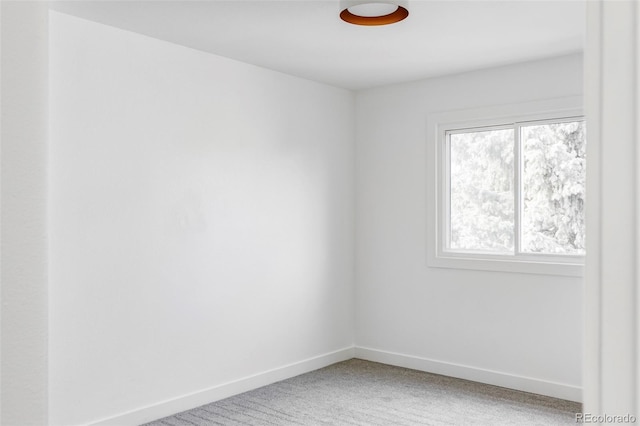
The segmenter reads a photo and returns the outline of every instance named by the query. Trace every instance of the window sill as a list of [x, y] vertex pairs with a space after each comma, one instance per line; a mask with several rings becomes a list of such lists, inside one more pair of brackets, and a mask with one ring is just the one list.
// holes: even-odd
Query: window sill
[[580, 256], [570, 260], [574, 262], [560, 262], [533, 260], [515, 259], [511, 258], [507, 259], [502, 259], [497, 256], [493, 257], [480, 257], [466, 256], [463, 254], [456, 254], [455, 256], [449, 255], [431, 256], [427, 265], [433, 267], [472, 270], [491, 271], [515, 273], [536, 274], [558, 276], [583, 277], [584, 273], [584, 258]]

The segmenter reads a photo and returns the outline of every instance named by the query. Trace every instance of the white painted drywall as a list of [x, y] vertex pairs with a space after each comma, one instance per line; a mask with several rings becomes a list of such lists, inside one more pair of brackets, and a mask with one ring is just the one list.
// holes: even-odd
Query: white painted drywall
[[51, 13], [51, 77], [50, 224], [51, 242], [50, 341], [51, 425], [72, 425], [99, 420], [353, 345], [354, 94], [58, 13]]
[[356, 241], [356, 346], [385, 351], [539, 380], [580, 387], [581, 383], [582, 337], [582, 278], [431, 268], [427, 266], [426, 239], [427, 195], [427, 114], [434, 112], [516, 103], [582, 94], [582, 56], [574, 55], [564, 57], [391, 86], [359, 92], [357, 96]]
[[0, 3], [1, 15], [1, 61], [2, 65], [1, 88], [1, 170], [2, 190], [0, 201], [1, 231], [1, 301], [1, 395], [2, 415], [0, 423], [4, 425], [47, 425], [47, 216], [46, 212], [48, 127], [47, 104], [48, 86], [48, 6], [46, 2], [22, 2], [4, 1]]
[[[587, 171], [587, 231], [589, 236], [585, 288], [585, 304], [586, 320], [584, 372], [584, 412], [594, 415], [634, 416], [633, 424], [640, 414], [640, 353], [639, 349], [640, 313], [640, 294], [638, 290], [640, 277], [640, 210], [637, 205], [640, 200], [640, 149], [640, 124], [638, 120], [640, 113], [640, 40], [640, 4], [632, 1], [609, 2], [602, 0], [589, 3], [587, 9], [589, 31], [585, 55], [587, 59], [586, 70], [587, 111], [592, 122], [588, 128], [590, 139], [587, 155], [597, 160], [589, 163]], [[610, 418], [605, 420], [600, 423], [615, 422]]]

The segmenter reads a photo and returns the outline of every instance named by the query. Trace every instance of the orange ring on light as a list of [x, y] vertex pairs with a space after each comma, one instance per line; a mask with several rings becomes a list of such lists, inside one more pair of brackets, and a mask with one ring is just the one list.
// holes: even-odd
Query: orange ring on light
[[340, 14], [340, 18], [345, 22], [357, 25], [372, 26], [386, 25], [399, 22], [405, 19], [409, 14], [408, 10], [402, 6], [398, 6], [397, 10], [390, 14], [379, 16], [368, 17], [356, 15], [352, 13], [346, 7]]

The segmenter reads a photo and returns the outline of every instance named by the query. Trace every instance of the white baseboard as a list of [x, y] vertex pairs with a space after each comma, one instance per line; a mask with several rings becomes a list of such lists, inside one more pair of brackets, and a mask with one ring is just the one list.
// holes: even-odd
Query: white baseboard
[[521, 376], [463, 365], [385, 351], [369, 348], [355, 346], [355, 357], [360, 359], [433, 373], [463, 379], [544, 395], [576, 402], [582, 402], [582, 387]]
[[290, 364], [223, 384], [144, 407], [91, 423], [94, 426], [116, 426], [138, 425], [155, 420], [251, 390], [318, 369], [332, 364], [354, 358], [354, 347], [348, 347], [342, 349]]
[[91, 423], [92, 426], [119, 426], [138, 425], [158, 419], [264, 386], [321, 368], [334, 363], [356, 358], [453, 377], [559, 398], [578, 402], [582, 401], [582, 391], [580, 387], [457, 364], [369, 348], [356, 346], [345, 348], [226, 383], [144, 407]]

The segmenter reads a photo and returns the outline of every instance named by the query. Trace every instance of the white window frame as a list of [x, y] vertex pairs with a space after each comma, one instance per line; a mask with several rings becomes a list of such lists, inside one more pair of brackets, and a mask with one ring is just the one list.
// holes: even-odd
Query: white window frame
[[514, 216], [516, 233], [515, 238], [515, 254], [498, 254], [469, 250], [447, 250], [448, 242], [449, 216], [448, 212], [449, 162], [447, 146], [447, 132], [464, 132], [465, 130], [515, 128], [514, 161], [521, 161], [519, 149], [520, 128], [530, 122], [539, 123], [584, 120], [583, 103], [582, 97], [577, 96], [526, 103], [434, 113], [429, 115], [427, 120], [428, 136], [427, 140], [428, 146], [428, 206], [427, 246], [428, 266], [436, 267], [554, 275], [582, 277], [584, 268], [584, 255], [560, 255], [528, 253], [517, 253], [520, 248], [519, 222], [521, 206], [520, 193], [520, 173], [522, 165], [514, 169]]

